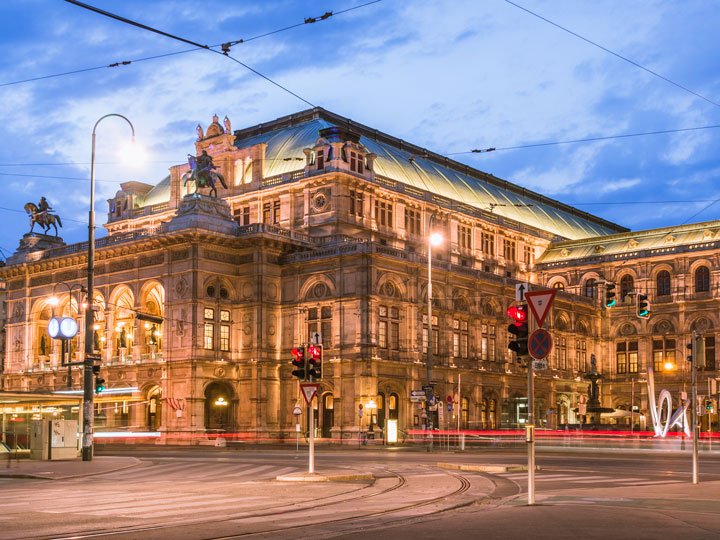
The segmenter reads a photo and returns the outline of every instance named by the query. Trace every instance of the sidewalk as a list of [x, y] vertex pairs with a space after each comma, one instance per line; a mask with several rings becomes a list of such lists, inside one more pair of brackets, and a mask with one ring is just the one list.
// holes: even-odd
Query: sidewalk
[[29, 478], [34, 479], [57, 480], [88, 476], [117, 471], [141, 465], [141, 460], [133, 457], [105, 456], [94, 456], [92, 461], [84, 462], [80, 459], [63, 461], [13, 460], [0, 462], [0, 478]]

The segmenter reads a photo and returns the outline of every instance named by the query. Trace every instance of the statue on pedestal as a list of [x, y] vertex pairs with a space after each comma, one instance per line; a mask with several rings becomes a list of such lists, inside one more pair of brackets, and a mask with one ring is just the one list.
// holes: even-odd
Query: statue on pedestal
[[62, 224], [60, 218], [57, 214], [51, 213], [52, 208], [44, 196], [42, 196], [37, 206], [31, 202], [24, 205], [25, 210], [29, 216], [29, 220], [31, 227], [30, 232], [31, 234], [36, 223], [43, 227], [45, 235], [48, 232], [51, 226], [55, 228], [55, 236], [58, 236], [58, 225], [62, 228]]
[[227, 189], [227, 185], [222, 174], [213, 170], [218, 168], [214, 165], [212, 157], [204, 149], [199, 157], [188, 155], [188, 162], [191, 169], [182, 175], [183, 185], [186, 186], [188, 182], [194, 182], [195, 188], [195, 193], [202, 188], [210, 188], [210, 196], [217, 197], [217, 189], [215, 184], [218, 180], [224, 188]]

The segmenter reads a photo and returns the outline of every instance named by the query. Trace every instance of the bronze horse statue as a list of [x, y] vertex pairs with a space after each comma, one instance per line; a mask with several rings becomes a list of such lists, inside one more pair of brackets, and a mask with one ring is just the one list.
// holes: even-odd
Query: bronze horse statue
[[222, 174], [213, 170], [217, 167], [213, 165], [211, 157], [207, 155], [205, 150], [202, 155], [197, 157], [188, 154], [188, 162], [191, 168], [182, 175], [183, 185], [186, 186], [188, 182], [193, 182], [195, 186], [195, 193], [202, 188], [210, 188], [210, 196], [217, 197], [217, 193], [216, 182], [219, 181], [224, 188], [227, 189], [227, 185]]
[[44, 232], [46, 235], [52, 225], [55, 230], [55, 236], [58, 236], [58, 226], [63, 227], [59, 215], [49, 213], [47, 210], [41, 211], [34, 203], [30, 202], [24, 205], [24, 208], [28, 215], [31, 227], [30, 232], [31, 234], [36, 223], [44, 228]]

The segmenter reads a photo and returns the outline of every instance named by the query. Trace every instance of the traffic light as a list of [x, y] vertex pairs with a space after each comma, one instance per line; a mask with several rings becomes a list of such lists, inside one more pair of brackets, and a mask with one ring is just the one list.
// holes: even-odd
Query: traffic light
[[95, 377], [95, 393], [99, 394], [106, 389], [105, 382], [106, 382], [104, 378], [100, 377], [100, 373], [101, 365], [93, 365], [92, 371]]
[[714, 413], [714, 404], [713, 399], [709, 398], [705, 399], [705, 411], [710, 414]]
[[649, 318], [649, 307], [648, 296], [644, 294], [636, 294], [636, 311], [637, 317], [642, 318]]
[[508, 349], [516, 353], [519, 358], [528, 354], [528, 334], [529, 330], [528, 323], [528, 305], [510, 306], [507, 311], [507, 315], [516, 321], [508, 326], [508, 331], [510, 340], [508, 345]]
[[300, 382], [307, 380], [308, 372], [308, 367], [305, 356], [305, 347], [297, 347], [292, 349], [292, 353], [293, 357], [292, 364], [296, 369], [292, 371], [292, 375], [298, 378]]
[[[697, 335], [695, 338], [695, 350], [696, 358], [695, 367], [699, 370], [704, 369], [705, 365], [705, 343], [703, 335]], [[693, 360], [692, 353], [693, 346], [691, 338], [690, 344], [689, 342], [687, 346], [688, 352], [687, 361], [692, 363]]]
[[322, 378], [322, 370], [323, 350], [322, 345], [312, 345], [308, 347], [308, 353], [309, 357], [308, 362], [308, 370], [309, 380], [313, 382]]
[[605, 287], [605, 307], [610, 308], [616, 304], [616, 296], [615, 289], [616, 285], [611, 282], [606, 282]]

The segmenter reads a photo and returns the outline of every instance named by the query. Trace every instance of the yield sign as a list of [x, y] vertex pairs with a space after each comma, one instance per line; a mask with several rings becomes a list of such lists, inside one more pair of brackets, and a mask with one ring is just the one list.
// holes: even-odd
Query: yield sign
[[316, 394], [320, 384], [309, 383], [305, 383], [300, 385], [306, 403], [310, 406], [313, 399]]
[[557, 292], [557, 289], [548, 289], [546, 290], [525, 293], [525, 297], [537, 323], [538, 327], [542, 327], [551, 305]]

